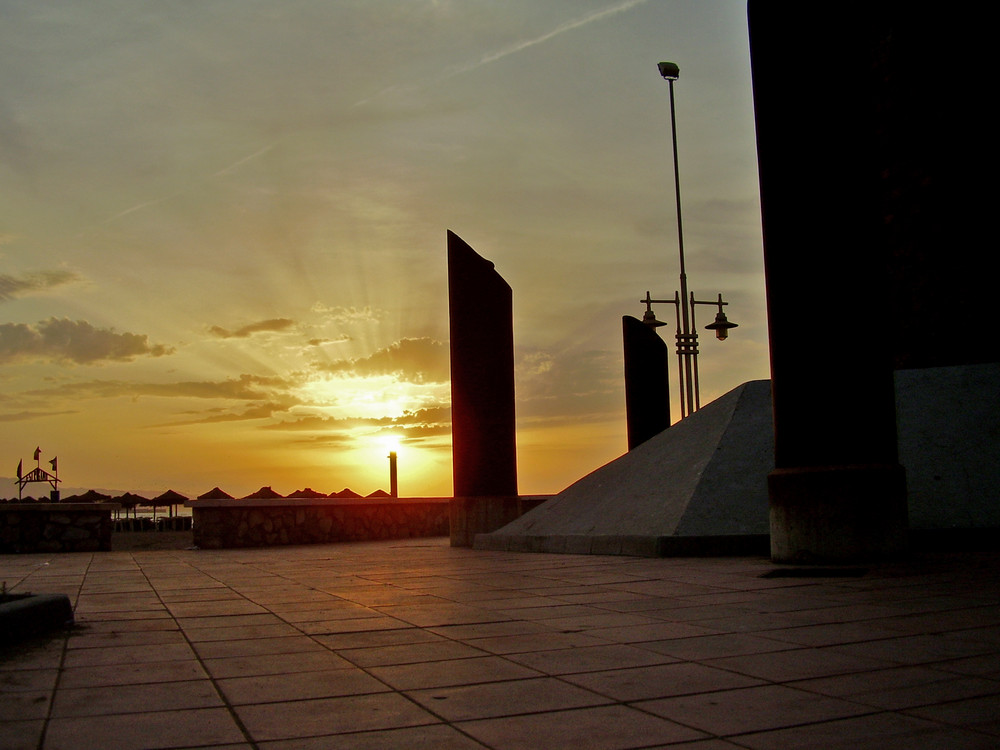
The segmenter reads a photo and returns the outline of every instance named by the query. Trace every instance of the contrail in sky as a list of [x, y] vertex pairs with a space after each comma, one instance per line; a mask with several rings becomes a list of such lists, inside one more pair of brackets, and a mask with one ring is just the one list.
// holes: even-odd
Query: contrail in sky
[[[188, 187], [168, 195], [142, 202], [116, 214], [105, 220], [102, 224], [109, 224], [123, 217], [146, 208], [168, 201], [186, 192]], [[238, 160], [211, 175], [213, 178], [227, 174], [244, 164], [261, 156], [273, 149], [278, 142], [275, 142], [262, 148], [257, 151]]]
[[515, 43], [502, 50], [485, 55], [478, 61], [449, 72], [444, 78], [447, 78], [470, 71], [526, 49], [545, 42], [559, 35], [591, 23], [628, 10], [638, 5], [645, 4], [649, 0], [626, 0], [615, 5], [596, 11], [577, 19], [565, 22], [554, 29], [542, 35]]
[[590, 13], [582, 17], [565, 22], [550, 31], [535, 37], [517, 42], [501, 50], [483, 55], [479, 60], [450, 69], [434, 80], [407, 87], [391, 86], [366, 99], [356, 102], [353, 107], [362, 106], [388, 93], [396, 91], [411, 91], [427, 85], [439, 83], [455, 76], [470, 72], [486, 65], [547, 41], [563, 33], [574, 30], [586, 25], [626, 11], [639, 5], [645, 4], [649, 0], [625, 0], [614, 5]]
[[273, 143], [247, 156], [242, 158], [226, 167], [214, 173], [212, 176], [220, 176], [229, 173], [245, 163], [257, 158], [272, 150], [277, 143]]

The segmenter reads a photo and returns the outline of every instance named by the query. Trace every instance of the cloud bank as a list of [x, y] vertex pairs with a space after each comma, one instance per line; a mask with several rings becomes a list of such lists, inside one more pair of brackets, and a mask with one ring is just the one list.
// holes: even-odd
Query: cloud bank
[[142, 356], [161, 357], [172, 353], [173, 349], [160, 345], [151, 345], [146, 335], [125, 332], [120, 334], [113, 329], [96, 328], [87, 321], [53, 318], [34, 325], [6, 323], [0, 325], [0, 364], [29, 360], [44, 360], [82, 364], [97, 364], [110, 361], [124, 362]]
[[342, 373], [357, 376], [393, 375], [402, 380], [415, 383], [446, 382], [450, 380], [450, 362], [449, 351], [443, 343], [429, 338], [404, 338], [388, 347], [378, 350], [368, 357], [346, 360], [338, 360], [318, 367], [332, 373]]

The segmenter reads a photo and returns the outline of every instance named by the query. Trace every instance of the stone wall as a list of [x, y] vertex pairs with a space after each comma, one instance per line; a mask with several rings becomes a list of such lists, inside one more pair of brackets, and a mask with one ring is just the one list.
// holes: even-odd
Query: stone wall
[[111, 551], [112, 512], [121, 506], [112, 503], [0, 503], [0, 553], [8, 553]]
[[474, 497], [455, 497], [450, 502], [450, 544], [454, 547], [472, 547], [476, 534], [487, 534], [505, 526], [552, 497], [548, 495], [528, 496], [506, 496]]
[[194, 545], [203, 549], [235, 548], [442, 536], [449, 534], [449, 498], [387, 499], [313, 499], [285, 498], [266, 500], [193, 500], [186, 504], [192, 508]]

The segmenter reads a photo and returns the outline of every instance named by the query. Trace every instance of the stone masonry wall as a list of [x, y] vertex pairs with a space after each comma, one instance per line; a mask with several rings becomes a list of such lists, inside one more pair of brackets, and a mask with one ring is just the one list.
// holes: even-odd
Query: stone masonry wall
[[416, 500], [371, 501], [304, 504], [288, 504], [277, 501], [267, 504], [251, 504], [243, 500], [202, 505], [199, 501], [189, 502], [193, 512], [193, 541], [198, 548], [211, 549], [392, 539], [419, 537], [441, 536], [449, 534], [449, 512], [447, 499], [422, 499]]
[[111, 551], [112, 514], [114, 504], [27, 504], [7, 503], [0, 506], [0, 553], [36, 553], [95, 551]]

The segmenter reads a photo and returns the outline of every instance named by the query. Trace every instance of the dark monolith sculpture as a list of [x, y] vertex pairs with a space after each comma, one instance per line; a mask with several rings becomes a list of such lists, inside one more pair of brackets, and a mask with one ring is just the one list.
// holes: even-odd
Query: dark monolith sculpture
[[515, 429], [512, 290], [490, 262], [479, 255], [457, 235], [449, 231], [447, 236], [448, 262], [452, 411], [454, 497], [517, 497]]
[[669, 386], [668, 381], [668, 347], [652, 327], [631, 316], [623, 316], [624, 367], [628, 447], [630, 451], [670, 426]]

